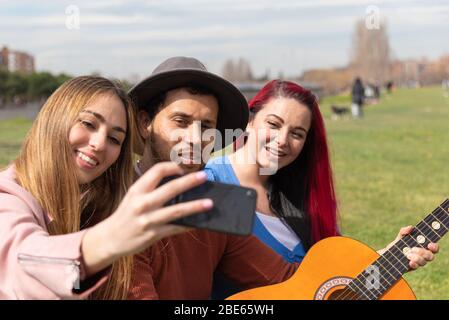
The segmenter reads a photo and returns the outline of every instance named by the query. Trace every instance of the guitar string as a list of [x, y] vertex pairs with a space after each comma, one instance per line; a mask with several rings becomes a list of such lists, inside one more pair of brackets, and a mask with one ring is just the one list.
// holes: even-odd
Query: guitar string
[[[414, 227], [414, 228], [418, 230], [420, 234], [425, 234], [418, 226], [423, 222], [427, 225], [429, 230], [431, 230], [436, 235], [432, 236], [429, 236], [426, 238], [432, 240], [429, 242], [434, 242], [439, 240], [449, 230], [446, 226], [446, 222], [449, 222], [449, 209], [445, 210], [442, 206], [449, 202], [447, 199], [446, 201], [441, 204], [441, 205]], [[433, 228], [431, 228], [425, 220], [430, 216], [439, 221], [443, 226], [446, 231], [444, 231], [443, 235], [439, 235]], [[376, 262], [383, 258], [388, 252], [394, 257], [404, 266], [403, 264], [390, 250], [394, 248], [399, 249], [395, 244], [381, 256], [376, 260]], [[340, 295], [336, 297], [337, 300], [346, 298], [349, 296], [353, 296], [353, 292], [348, 291], [345, 294], [345, 289]], [[351, 284], [357, 280], [363, 284], [357, 277], [361, 276], [363, 280], [368, 280], [361, 272], [356, 278], [355, 277], [347, 287], [348, 289]], [[437, 218], [434, 214], [439, 208], [443, 211], [437, 213], [443, 213], [445, 214], [441, 220]], [[388, 263], [393, 265], [393, 267], [398, 271], [400, 271], [395, 268], [397, 267], [396, 263], [391, 263], [387, 258], [386, 260]], [[416, 244], [424, 248], [423, 246], [413, 239], [410, 233], [408, 239], [411, 239], [416, 242]], [[363, 294], [369, 298], [367, 294], [354, 283], [357, 288], [362, 291]], [[384, 280], [391, 286], [388, 280], [384, 276]], [[399, 239], [408, 247], [409, 245], [401, 239]], [[388, 271], [392, 271], [384, 267], [381, 263], [381, 266]], [[399, 280], [393, 278], [394, 282], [393, 283]], [[386, 289], [383, 285], [379, 282], [385, 290]], [[382, 294], [382, 292], [377, 292], [377, 294]], [[376, 295], [373, 294], [376, 299]], [[392, 273], [388, 272], [390, 275]], [[436, 236], [436, 238], [432, 237]], [[371, 291], [368, 292], [372, 293]], [[382, 275], [379, 276], [382, 277]]]
[[[364, 285], [362, 280], [369, 280], [363, 275], [363, 271], [348, 285], [349, 289], [351, 289], [349, 285], [353, 285], [360, 290], [356, 290], [356, 293], [360, 293], [364, 294], [370, 301], [373, 298], [363, 290]], [[349, 291], [345, 292], [344, 290], [340, 295], [335, 298], [340, 299], [346, 298], [349, 296], [353, 296], [353, 294]], [[373, 289], [376, 289], [377, 293], [374, 293], [371, 291], [367, 291], [375, 298], [376, 298], [376, 294], [378, 295], [382, 293], [380, 291], [375, 288]], [[394, 281], [394, 276], [389, 272], [392, 270], [390, 270], [381, 264], [380, 263], [380, 267], [381, 267], [387, 271], [393, 279]], [[383, 277], [383, 280], [391, 287], [391, 283], [389, 282], [387, 277]], [[380, 287], [381, 285], [385, 291], [387, 289], [382, 283], [382, 277], [380, 282], [379, 280]], [[362, 285], [361, 289], [357, 283], [358, 282]], [[375, 263], [378, 262], [377, 260]]]
[[[436, 214], [441, 213], [445, 214], [444, 215], [443, 217], [440, 221], [434, 214], [436, 210], [430, 214], [425, 218], [422, 221], [428, 225], [426, 221], [424, 220], [431, 216], [432, 216], [436, 219], [441, 222], [443, 222], [443, 226], [446, 231], [442, 230], [445, 234], [446, 233], [448, 229], [445, 224], [449, 219], [446, 215], [449, 214], [445, 209], [440, 207], [442, 209], [442, 213], [441, 211], [436, 213]], [[435, 240], [439, 240], [444, 234], [440, 235], [435, 232], [433, 233], [437, 236], [436, 237], [435, 239], [432, 235], [428, 237], [426, 237], [432, 241], [430, 242], [435, 242]], [[337, 295], [337, 299], [344, 298], [351, 296], [351, 292], [347, 291], [347, 294], [344, 290], [338, 297]], [[363, 291], [364, 292], [365, 296], [369, 296], [355, 284], [355, 280], [356, 281], [362, 282], [358, 279], [361, 274], [361, 278], [365, 278], [362, 273], [357, 277], [353, 280], [354, 283], [359, 290]], [[397, 258], [391, 251], [387, 251], [384, 255], [380, 257], [379, 258], [376, 262], [380, 260], [382, 257], [388, 253], [392, 254], [397, 260]], [[421, 222], [416, 226], [416, 229], [422, 234], [427, 234], [422, 232], [417, 226], [421, 224]], [[395, 249], [399, 250], [398, 246], [394, 246], [390, 249], [396, 248]], [[388, 280], [384, 276], [384, 280], [391, 285]], [[401, 239], [403, 243], [405, 243], [407, 247], [408, 246], [410, 245], [408, 244]], [[411, 236], [407, 238], [415, 241]], [[422, 247], [417, 241], [415, 246], [418, 245]], [[394, 276], [393, 278], [394, 282], [393, 283], [397, 281], [399, 279], [394, 279]], [[386, 260], [387, 262], [392, 263], [390, 261]], [[377, 292], [378, 295], [381, 292]], [[380, 283], [382, 287], [384, 286]], [[375, 298], [377, 297], [373, 294]], [[432, 231], [434, 231], [433, 228]], [[381, 266], [383, 266], [382, 263]], [[429, 228], [430, 230], [430, 225]]]
[[[395, 245], [375, 262], [376, 267], [379, 267], [385, 271], [380, 273], [380, 277], [378, 284], [383, 288], [377, 289], [380, 287], [374, 287], [369, 290], [365, 290], [366, 286], [363, 285], [363, 282], [367, 283], [367, 279], [363, 273], [359, 274], [348, 286], [349, 289], [351, 289], [360, 296], [361, 293], [369, 299], [376, 299], [382, 295], [387, 289], [400, 279], [400, 278], [409, 268], [403, 264], [409, 262], [409, 260], [404, 261], [404, 263], [395, 255], [402, 253]], [[341, 293], [335, 299], [347, 299], [349, 295], [351, 298], [355, 295], [347, 290]], [[393, 263], [393, 259], [397, 260], [402, 267], [406, 268], [402, 270], [398, 270], [398, 263], [394, 262]], [[397, 272], [396, 274], [392, 274], [394, 268]], [[388, 267], [385, 262], [392, 266], [392, 270], [389, 265]], [[432, 242], [435, 242], [435, 239], [431, 239]], [[357, 283], [361, 284], [362, 288], [357, 284]], [[397, 250], [397, 253], [396, 253], [392, 250]], [[355, 288], [351, 288], [351, 284]], [[386, 288], [383, 283], [386, 283]]]
[[[435, 232], [436, 237], [441, 239], [442, 236], [446, 233], [448, 229], [445, 224], [449, 219], [449, 212], [440, 206], [439, 209], [442, 209], [442, 212], [436, 212], [438, 208], [435, 210], [425, 218], [422, 221], [426, 223], [425, 220], [431, 216], [439, 221], [444, 223], [443, 226], [446, 231], [442, 230], [444, 234], [440, 235]], [[345, 294], [344, 291], [336, 298], [345, 298], [350, 295], [352, 294], [349, 292]], [[440, 220], [436, 217], [435, 217], [434, 213], [438, 214], [439, 213], [443, 213], [444, 214], [443, 219]], [[434, 238], [430, 236], [428, 237], [433, 243], [437, 239], [432, 239]], [[388, 253], [392, 254], [394, 256], [393, 252], [388, 251], [384, 254], [386, 255]], [[417, 228], [420, 233], [425, 234], [418, 228]], [[354, 280], [359, 280], [360, 283], [360, 281], [357, 276]], [[414, 240], [411, 236], [407, 238]], [[405, 242], [404, 242], [407, 246], [410, 245]], [[442, 203], [444, 204], [449, 201], [446, 201]], [[395, 249], [399, 250], [396, 245]], [[417, 245], [421, 245], [418, 242]], [[382, 255], [379, 259], [379, 261], [382, 257]], [[389, 282], [385, 279], [388, 284]], [[421, 222], [417, 224], [419, 225]], [[356, 287], [360, 288], [356, 285]]]
[[[391, 286], [401, 275], [401, 271], [397, 269], [397, 265], [388, 260], [385, 254], [389, 253], [394, 256], [393, 252], [387, 251], [374, 262], [373, 265], [380, 264], [376, 267], [379, 267], [385, 270], [390, 276], [390, 277], [385, 273], [380, 273], [379, 285], [386, 291], [387, 288], [382, 284], [383, 281], [387, 283], [387, 287]], [[354, 284], [358, 290], [356, 290], [368, 297], [369, 299], [373, 298], [365, 292], [368, 292], [375, 298], [383, 293], [381, 291], [374, 287], [376, 292], [373, 292], [374, 290], [365, 291], [364, 288], [367, 285], [363, 285], [364, 280], [366, 284], [367, 280], [363, 273], [366, 269], [356, 277], [352, 282], [353, 286]], [[392, 274], [393, 272], [385, 263], [381, 261], [382, 258], [392, 266], [397, 272], [396, 276]], [[347, 293], [343, 293], [336, 298], [345, 299], [352, 293], [348, 292]], [[358, 285], [357, 286], [357, 282], [361, 284], [362, 288]], [[391, 282], [389, 281], [391, 276]]]
[[[445, 232], [443, 233], [447, 232], [448, 229], [445, 224], [449, 219], [449, 218], [446, 217], [449, 217], [449, 212], [442, 208], [440, 204], [439, 208], [442, 209], [442, 212], [437, 212], [440, 213], [446, 214], [442, 217], [444, 218], [440, 220], [433, 215], [438, 208], [435, 210], [425, 218], [421, 221], [424, 222], [427, 224], [424, 220], [431, 216], [432, 216], [436, 219], [441, 222], [443, 221], [443, 226], [446, 231], [442, 230]], [[346, 298], [346, 297], [351, 295], [351, 292], [349, 292], [345, 294], [344, 291], [338, 297], [337, 295], [337, 299], [342, 298]], [[434, 232], [437, 237], [441, 239], [442, 236], [444, 236], [444, 234], [440, 236], [440, 235], [435, 232]], [[436, 240], [429, 236], [428, 238], [433, 242]], [[357, 277], [353, 281], [354, 283], [357, 279], [360, 283], [361, 282]], [[394, 257], [394, 255], [392, 252], [388, 251], [384, 254], [388, 253], [392, 254]], [[425, 234], [418, 228], [417, 228], [420, 233]], [[401, 241], [404, 243], [408, 246], [409, 244], [405, 243], [407, 242]], [[415, 240], [411, 237], [407, 237], [410, 239]], [[387, 280], [386, 278], [385, 281], [391, 285]], [[384, 256], [382, 256], [377, 260], [379, 260]], [[360, 291], [360, 289], [356, 284], [356, 286]], [[362, 275], [364, 279], [363, 273], [359, 275]], [[363, 292], [367, 297], [369, 296], [367, 295]], [[443, 204], [447, 202], [446, 200]], [[396, 249], [400, 250], [398, 249], [396, 245]], [[421, 222], [417, 224], [419, 225]], [[395, 278], [395, 282], [397, 281]], [[420, 245], [419, 243], [416, 244]], [[432, 231], [434, 231], [433, 228]]]

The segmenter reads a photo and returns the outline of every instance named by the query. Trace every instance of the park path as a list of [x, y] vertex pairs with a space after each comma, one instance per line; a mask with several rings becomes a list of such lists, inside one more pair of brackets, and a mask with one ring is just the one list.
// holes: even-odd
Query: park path
[[23, 118], [31, 120], [35, 119], [43, 103], [41, 102], [31, 102], [33, 103], [28, 103], [23, 106], [9, 106], [0, 108], [0, 121], [5, 120], [16, 118]]

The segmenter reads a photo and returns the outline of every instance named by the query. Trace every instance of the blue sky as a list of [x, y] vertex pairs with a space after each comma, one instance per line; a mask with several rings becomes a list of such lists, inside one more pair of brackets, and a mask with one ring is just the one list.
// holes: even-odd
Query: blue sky
[[[84, 0], [56, 1], [45, 0], [35, 1], [28, 0], [0, 1], [0, 44], [32, 53], [36, 58], [37, 70], [48, 70], [55, 73], [64, 72], [76, 75], [86, 74], [96, 71], [108, 76], [124, 78], [140, 78], [149, 75], [154, 67], [168, 57], [178, 55], [194, 56], [203, 61], [211, 71], [220, 73], [225, 59], [243, 57], [249, 60], [255, 74], [260, 75], [269, 70], [271, 77], [281, 72], [285, 75], [297, 75], [309, 68], [345, 66], [349, 59], [353, 31], [356, 20], [365, 18], [367, 6], [373, 5], [377, 7], [382, 18], [387, 20], [389, 37], [394, 56], [400, 58], [419, 58], [424, 56], [433, 59], [449, 52], [449, 0], [303, 0], [157, 0], [139, 1], [105, 0], [92, 1]], [[67, 28], [66, 23], [72, 16], [65, 10], [73, 4], [79, 10], [79, 29]]]

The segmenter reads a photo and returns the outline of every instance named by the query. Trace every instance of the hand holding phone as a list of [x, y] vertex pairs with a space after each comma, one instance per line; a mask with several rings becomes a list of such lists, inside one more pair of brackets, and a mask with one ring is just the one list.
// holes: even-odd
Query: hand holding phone
[[205, 212], [196, 214], [175, 220], [171, 223], [192, 227], [208, 229], [213, 231], [224, 232], [239, 235], [251, 235], [256, 207], [257, 193], [254, 189], [234, 185], [211, 181], [207, 181], [201, 185], [193, 188], [179, 195], [165, 204], [165, 206], [188, 201], [206, 198], [212, 199], [214, 203], [213, 208]]

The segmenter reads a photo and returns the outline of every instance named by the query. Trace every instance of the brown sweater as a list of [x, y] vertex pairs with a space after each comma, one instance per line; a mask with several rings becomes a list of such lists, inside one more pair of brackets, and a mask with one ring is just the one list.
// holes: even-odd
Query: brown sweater
[[242, 289], [246, 289], [278, 283], [287, 280], [295, 271], [298, 265], [286, 263], [278, 254], [259, 240], [255, 236], [243, 237], [203, 230], [195, 230], [161, 240], [143, 252], [135, 256], [134, 280], [128, 298], [133, 299], [210, 299], [213, 275], [216, 270], [221, 272]]

